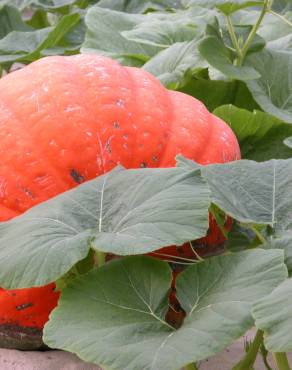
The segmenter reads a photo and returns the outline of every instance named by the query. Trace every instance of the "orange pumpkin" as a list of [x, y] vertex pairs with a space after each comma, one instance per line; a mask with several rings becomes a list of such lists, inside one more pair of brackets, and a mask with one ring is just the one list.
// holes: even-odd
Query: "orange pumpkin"
[[[236, 139], [231, 129], [220, 119], [208, 112], [202, 103], [190, 96], [164, 88], [158, 80], [142, 69], [121, 66], [115, 61], [98, 55], [77, 55], [68, 57], [58, 56], [44, 58], [6, 76], [0, 80], [0, 220], [4, 221], [22, 213], [31, 207], [73, 187], [108, 171], [120, 163], [127, 168], [150, 167], [167, 167], [175, 165], [175, 155], [181, 154], [202, 164], [219, 163], [240, 159], [240, 150]], [[23, 289], [15, 292], [16, 297], [4, 290], [0, 291], [0, 325], [12, 322], [20, 326], [31, 326], [41, 329], [50, 311], [57, 301], [59, 295], [50, 288]], [[215, 240], [221, 232], [213, 221], [208, 235]], [[31, 297], [23, 302], [33, 304], [20, 310], [16, 308], [23, 300], [16, 300], [24, 294]]]

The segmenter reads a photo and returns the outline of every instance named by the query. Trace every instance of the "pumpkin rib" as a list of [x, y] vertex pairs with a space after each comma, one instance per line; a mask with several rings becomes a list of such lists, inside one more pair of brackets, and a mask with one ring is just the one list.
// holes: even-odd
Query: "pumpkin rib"
[[207, 120], [207, 110], [198, 111], [199, 117], [195, 116], [197, 109], [198, 101], [187, 95], [173, 91], [167, 91], [173, 103], [175, 125], [173, 125], [171, 134], [169, 138], [168, 144], [165, 155], [164, 160], [161, 164], [163, 166], [175, 166], [175, 157], [179, 154], [191, 159], [196, 160], [197, 153], [202, 150], [202, 145], [208, 137], [209, 124]]
[[[13, 171], [14, 177], [22, 179], [22, 183], [18, 187], [15, 183], [15, 195], [21, 199], [24, 203], [28, 200], [27, 196], [32, 203], [32, 196], [29, 195], [30, 190], [26, 191], [21, 191], [21, 189], [28, 189], [32, 186], [26, 187], [25, 183], [29, 184], [29, 178], [26, 174], [26, 171], [18, 170], [14, 166]], [[48, 164], [47, 158], [43, 155], [41, 150], [39, 150], [39, 146], [34, 144], [32, 137], [28, 135], [29, 134], [25, 131], [21, 133], [23, 138], [24, 137], [28, 139], [24, 143], [30, 142], [29, 150], [31, 151], [31, 154], [35, 153], [33, 162], [38, 162], [38, 158], [46, 159]], [[6, 108], [12, 116], [14, 120], [17, 124], [19, 128], [22, 123], [21, 119], [16, 115], [14, 111], [9, 104], [5, 100], [0, 94], [0, 99]], [[55, 181], [59, 183], [59, 188], [63, 189], [64, 192], [67, 189], [68, 185], [58, 177], [55, 172]], [[14, 202], [15, 206], [12, 208], [3, 204], [4, 206], [12, 211], [16, 210], [18, 212], [22, 212], [25, 210], [18, 207], [17, 203]], [[32, 192], [34, 200], [39, 197], [35, 188], [34, 188]], [[4, 169], [3, 173], [9, 173], [9, 171]], [[13, 181], [10, 185], [14, 186]], [[35, 204], [38, 202], [34, 201], [33, 203]], [[19, 198], [15, 198], [16, 201]], [[46, 168], [48, 166], [43, 166]], [[22, 197], [26, 194], [24, 198]], [[12, 125], [9, 126], [12, 128]], [[15, 129], [14, 132], [15, 135]]]
[[[24, 130], [20, 130], [23, 136], [25, 131], [26, 142], [31, 142], [31, 146], [32, 150], [36, 152], [36, 158], [43, 158], [46, 162], [44, 165], [44, 170], [51, 169], [53, 170], [54, 175], [53, 177], [55, 182], [59, 182], [58, 188], [64, 186], [64, 190], [68, 188], [68, 183], [64, 177], [64, 173], [54, 166], [54, 164], [47, 155], [45, 155], [44, 151], [39, 144], [39, 138], [35, 135], [33, 137], [33, 130], [30, 129], [33, 127], [29, 127], [29, 133]], [[12, 110], [9, 103], [4, 100], [5, 104], [9, 104], [9, 109], [16, 119], [20, 127], [26, 119], [23, 119], [18, 115], [15, 114], [15, 110]], [[35, 87], [35, 78], [29, 79], [29, 85], [31, 89], [33, 89], [34, 93], [39, 90], [37, 85]], [[22, 72], [25, 80], [27, 78], [24, 70], [21, 69], [15, 72], [18, 73]], [[43, 120], [39, 119], [34, 122], [35, 126], [41, 124], [39, 123]], [[26, 67], [26, 71], [32, 66], [31, 64]], [[40, 64], [41, 64], [42, 60], [34, 62]], [[12, 75], [10, 74], [3, 78], [8, 78]], [[37, 102], [38, 110], [39, 106], [38, 97]], [[15, 104], [14, 100], [12, 103]], [[30, 85], [33, 84], [33, 87]], [[35, 95], [38, 96], [38, 94]], [[3, 101], [3, 96], [2, 99]], [[27, 102], [26, 103], [28, 106]]]
[[[172, 130], [173, 122], [173, 106], [167, 91], [161, 83], [152, 75], [148, 72], [142, 69], [134, 67], [126, 67], [126, 69], [130, 71], [133, 79], [136, 90], [139, 94], [135, 95], [137, 100], [137, 96], [141, 97], [142, 103], [136, 105], [139, 107], [139, 116], [143, 117], [148, 114], [146, 109], [145, 111], [145, 94], [151, 91], [151, 95], [155, 96], [155, 102], [153, 102], [153, 106], [164, 112], [159, 123], [154, 118], [152, 126], [156, 133], [151, 136], [151, 142], [147, 147], [149, 150], [149, 146], [153, 151], [150, 156], [150, 167], [160, 167], [160, 164], [164, 157], [167, 144], [167, 137]], [[143, 90], [141, 86], [141, 80], [144, 81]], [[163, 130], [165, 130], [167, 135], [163, 134]], [[136, 137], [136, 140], [141, 139], [140, 137]], [[157, 138], [159, 139], [154, 145], [154, 143]], [[151, 115], [154, 113], [150, 110]], [[141, 120], [141, 125], [144, 123]], [[137, 164], [132, 167], [137, 167]], [[148, 130], [151, 131], [152, 127]]]
[[[78, 71], [78, 82], [79, 84], [81, 80], [82, 82], [83, 88], [80, 89], [80, 96], [81, 100], [86, 108], [87, 106], [86, 111], [89, 112], [92, 117], [93, 122], [94, 120], [94, 115], [91, 107], [84, 98], [84, 94], [81, 92], [86, 91], [86, 82], [83, 74], [82, 73], [82, 69], [80, 68], [80, 64], [76, 63], [71, 63], [70, 66], [72, 67], [74, 66], [76, 71]], [[99, 149], [99, 151], [98, 155], [101, 161], [101, 173], [98, 174], [104, 174], [105, 172], [105, 167], [103, 159], [102, 146], [102, 144], [99, 130], [96, 131], [97, 136], [97, 140]], [[66, 59], [67, 65], [70, 62]]]

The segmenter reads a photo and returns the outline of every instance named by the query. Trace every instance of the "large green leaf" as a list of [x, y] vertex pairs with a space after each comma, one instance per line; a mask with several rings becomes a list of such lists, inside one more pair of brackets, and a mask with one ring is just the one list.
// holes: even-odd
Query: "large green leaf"
[[156, 46], [141, 44], [137, 42], [126, 39], [122, 34], [123, 31], [131, 30], [137, 25], [145, 21], [146, 16], [138, 14], [130, 14], [101, 8], [97, 6], [89, 9], [86, 16], [85, 21], [87, 28], [85, 40], [81, 49], [82, 53], [96, 53], [108, 55], [125, 63], [125, 57], [133, 56], [133, 58], [141, 59], [144, 62], [154, 55], [162, 49]]
[[[290, 216], [290, 212], [292, 205], [292, 159], [285, 160], [272, 160], [265, 162], [258, 163], [250, 160], [241, 160], [219, 165], [210, 165], [201, 167], [202, 175], [206, 180], [210, 188], [212, 202], [218, 206], [226, 213], [230, 215], [234, 218], [244, 223], [249, 223], [266, 224], [270, 225], [279, 231], [292, 228], [292, 220]], [[198, 168], [196, 163], [182, 157], [178, 157], [178, 165], [187, 168], [194, 169]]]
[[292, 4], [291, 0], [274, 0], [272, 4], [272, 9], [277, 12], [280, 13], [284, 13], [288, 11], [288, 10], [292, 10]]
[[200, 170], [191, 172], [176, 168], [169, 169], [146, 169], [113, 171], [81, 185], [33, 208], [22, 215], [0, 225], [0, 285], [10, 288], [16, 288], [43, 285], [58, 278], [68, 271], [75, 263], [86, 256], [90, 247], [100, 250], [121, 255], [146, 253], [162, 247], [174, 244], [180, 245], [187, 241], [204, 236], [208, 227], [209, 190], [205, 182], [201, 177]]
[[280, 159], [292, 158], [292, 150], [284, 144], [284, 140], [290, 135], [292, 135], [292, 125], [281, 121], [278, 119], [266, 113], [256, 110], [252, 112], [229, 105], [218, 107], [213, 113], [218, 116], [228, 123], [234, 132], [240, 144], [241, 152], [243, 158], [256, 160], [257, 161], [265, 161], [273, 158]]
[[142, 22], [137, 24], [133, 29], [122, 32], [123, 36], [130, 40], [138, 42], [142, 44], [148, 44], [163, 48], [169, 47], [177, 42], [184, 42], [193, 40], [202, 37], [204, 27], [208, 20], [212, 18], [213, 12], [202, 8], [195, 7], [183, 11], [173, 12], [166, 12], [152, 13], [145, 15]]
[[123, 64], [130, 65], [141, 66], [146, 63], [145, 68], [160, 78], [164, 84], [181, 84], [178, 80], [183, 78], [189, 69], [195, 69], [202, 66], [198, 64], [199, 58], [196, 44], [194, 40], [199, 39], [203, 33], [204, 26], [212, 16], [214, 12], [198, 7], [188, 9], [176, 12], [153, 12], [142, 15], [140, 14], [130, 14], [101, 8], [97, 6], [89, 9], [86, 18], [86, 24], [88, 29], [83, 47], [80, 49], [85, 53], [96, 53], [108, 55], [118, 60]]
[[176, 43], [159, 53], [149, 61], [144, 64], [143, 68], [154, 75], [166, 86], [173, 89], [177, 89], [182, 84], [184, 84], [184, 77], [188, 72], [201, 69], [207, 66], [206, 62], [202, 59], [197, 50], [197, 41], [192, 41], [190, 42], [186, 42]]
[[266, 49], [261, 52], [255, 53], [248, 56], [246, 64], [256, 69], [261, 76], [260, 78], [252, 81], [247, 81], [247, 85], [254, 98], [263, 110], [286, 122], [292, 123], [292, 86], [291, 82], [292, 78], [292, 54], [284, 51], [278, 51], [270, 49]]
[[78, 1], [76, 0], [24, 0], [23, 2], [26, 7], [28, 6], [45, 10], [46, 11], [54, 11], [59, 10], [67, 6], [72, 5]]
[[[258, 33], [262, 37], [269, 42], [274, 41], [291, 34], [291, 25], [283, 20], [284, 19], [279, 18], [272, 14], [266, 14], [259, 28]], [[285, 19], [289, 22], [291, 22], [292, 20], [292, 11], [288, 11], [283, 15]], [[252, 19], [251, 22], [253, 24], [255, 19]], [[258, 14], [254, 15], [258, 16]]]
[[0, 39], [1, 39], [5, 36], [12, 31], [26, 31], [31, 30], [31, 27], [30, 27], [23, 22], [20, 12], [14, 7], [10, 5], [2, 5], [2, 7], [0, 3]]
[[277, 40], [269, 42], [267, 45], [269, 48], [270, 49], [281, 50], [285, 50], [290, 52], [291, 54], [292, 50], [292, 34], [290, 34], [288, 35], [283, 37]]
[[[284, 264], [282, 252], [277, 250], [256, 250], [212, 258], [187, 268], [177, 279], [177, 295], [188, 316], [178, 331], [171, 327], [163, 320], [168, 307], [167, 298], [171, 282], [171, 272], [167, 263], [146, 257], [131, 257], [111, 262], [103, 267], [75, 280], [62, 293], [58, 308], [54, 310], [49, 321], [44, 330], [44, 340], [50, 347], [63, 349], [76, 353], [83, 359], [114, 370], [135, 370], [139, 369], [150, 370], [177, 370], [189, 363], [203, 359], [221, 351], [254, 324], [250, 312], [252, 303], [257, 299], [264, 296], [286, 278], [287, 272]], [[87, 315], [83, 315], [85, 306]]]
[[222, 41], [217, 38], [213, 36], [206, 36], [200, 43], [198, 48], [201, 54], [208, 62], [212, 66], [230, 78], [244, 81], [249, 80], [257, 79], [261, 75], [251, 66], [235, 66], [233, 63], [233, 57], [229, 49], [224, 45]]
[[121, 11], [129, 13], [143, 13], [150, 10], [163, 10], [167, 9], [178, 8], [178, 9], [183, 7], [181, 0], [152, 0], [148, 1], [134, 0], [129, 1], [121, 0], [100, 0], [97, 5], [104, 8], [108, 8], [114, 10]]
[[277, 232], [269, 237], [265, 245], [266, 248], [270, 248], [275, 249], [275, 248], [282, 249], [284, 252], [286, 265], [289, 271], [290, 277], [292, 274], [292, 247], [291, 249], [292, 243], [292, 230], [290, 227], [290, 229]]
[[198, 32], [195, 25], [190, 23], [186, 24], [182, 24], [181, 20], [179, 21], [172, 21], [154, 20], [151, 22], [144, 22], [138, 25], [131, 30], [120, 33], [127, 39], [133, 41], [143, 44], [153, 45], [162, 48], [166, 48], [177, 42], [191, 41], [197, 36]]
[[255, 6], [259, 6], [264, 4], [264, 0], [257, 0], [259, 1], [252, 0], [246, 1], [248, 0], [226, 1], [219, 1], [217, 0], [216, 3], [217, 3], [217, 7], [220, 11], [226, 15], [229, 15], [241, 9], [242, 9]]
[[43, 50], [51, 48], [58, 45], [58, 42], [78, 23], [80, 18], [79, 14], [72, 14], [64, 16], [54, 27], [49, 27], [34, 31], [27, 32], [15, 31], [10, 32], [7, 36], [0, 40], [0, 63], [20, 61], [23, 62], [31, 62], [41, 57]]
[[256, 321], [256, 326], [265, 332], [264, 342], [267, 349], [272, 352], [288, 352], [292, 351], [292, 334], [291, 330], [292, 320], [292, 313], [291, 309], [292, 303], [292, 278], [289, 278], [276, 288], [272, 293], [255, 303], [253, 310], [253, 315]]
[[186, 93], [200, 100], [205, 104], [209, 111], [212, 111], [219, 106], [226, 104], [233, 104], [239, 107], [247, 109], [258, 109], [258, 106], [252, 97], [249, 91], [244, 83], [239, 81], [228, 81], [204, 79], [196, 78], [196, 76], [192, 76], [186, 83], [186, 84], [179, 88], [179, 91]]

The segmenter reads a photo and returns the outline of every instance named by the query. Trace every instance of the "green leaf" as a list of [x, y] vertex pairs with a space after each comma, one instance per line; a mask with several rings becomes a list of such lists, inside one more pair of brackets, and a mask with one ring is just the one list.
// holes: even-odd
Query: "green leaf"
[[161, 48], [166, 48], [177, 42], [191, 41], [197, 36], [198, 32], [194, 24], [184, 24], [180, 21], [175, 21], [175, 22], [159, 20], [153, 20], [155, 21], [145, 22], [139, 24], [131, 30], [127, 31], [124, 31], [120, 34], [128, 40], [138, 42], [138, 43], [152, 45]]
[[[183, 325], [177, 330], [169, 326], [164, 320], [168, 306], [167, 302], [171, 281], [171, 271], [167, 263], [146, 257], [131, 257], [111, 262], [101, 268], [75, 280], [63, 292], [57, 308], [53, 312], [44, 330], [44, 340], [50, 347], [63, 349], [75, 353], [84, 360], [114, 370], [135, 370], [139, 369], [150, 370], [176, 370], [192, 362], [201, 360], [221, 351], [254, 324], [250, 312], [252, 303], [257, 299], [271, 292], [287, 275], [281, 250], [256, 250], [211, 258], [188, 268], [177, 277], [177, 295], [187, 315]], [[83, 314], [86, 306], [87, 315]]]
[[225, 243], [225, 248], [233, 252], [236, 252], [250, 248], [253, 246], [254, 238], [255, 240], [255, 235], [251, 229], [243, 226], [239, 224], [233, 220], [232, 230], [228, 233], [228, 238]]
[[216, 7], [216, 8], [220, 9], [224, 14], [226, 12], [227, 15], [238, 10], [257, 5], [261, 5], [265, 1], [261, 0], [208, 0], [184, 0], [184, 5], [187, 6], [192, 6], [194, 5], [212, 9]]
[[30, 19], [26, 21], [26, 23], [35, 29], [39, 29], [47, 27], [50, 27], [50, 24], [48, 20], [47, 14], [44, 10], [38, 9], [40, 10], [35, 11]]
[[230, 78], [246, 81], [255, 79], [261, 76], [253, 67], [245, 66], [235, 66], [233, 63], [233, 56], [229, 49], [225, 47], [222, 41], [217, 38], [212, 36], [208, 36], [201, 41], [198, 47], [201, 54], [208, 62], [212, 66]]
[[0, 40], [12, 31], [27, 31], [31, 30], [31, 27], [30, 27], [23, 22], [20, 12], [14, 7], [10, 5], [2, 5], [2, 7], [0, 3]]
[[292, 150], [285, 145], [284, 140], [290, 135], [292, 135], [292, 125], [281, 121], [278, 119], [266, 113], [256, 110], [252, 112], [229, 105], [218, 107], [213, 113], [229, 124], [236, 136], [240, 144], [241, 152], [243, 158], [256, 160], [257, 161], [265, 161], [273, 158], [278, 159], [292, 158]]
[[196, 98], [200, 100], [205, 104], [209, 111], [212, 111], [216, 108], [222, 105], [227, 104], [233, 104], [239, 107], [247, 109], [255, 109], [259, 108], [254, 100], [251, 95], [245, 84], [239, 81], [227, 81], [203, 79], [196, 78], [196, 76], [192, 76], [186, 83], [186, 84], [179, 88], [179, 91], [183, 92]]
[[97, 5], [104, 8], [108, 8], [114, 10], [121, 11], [129, 13], [143, 13], [152, 10], [162, 10], [176, 8], [174, 9], [179, 9], [183, 7], [181, 0], [155, 0], [149, 1], [133, 0], [129, 1], [121, 0], [100, 0]]
[[271, 293], [268, 296], [264, 297], [255, 303], [253, 309], [253, 315], [256, 321], [256, 326], [265, 332], [264, 342], [267, 349], [272, 352], [288, 352], [292, 351], [292, 335], [291, 331], [292, 319], [292, 314], [291, 310], [292, 302], [292, 278], [285, 280]]
[[269, 49], [265, 49], [264, 51], [252, 54], [247, 57], [246, 65], [254, 68], [261, 76], [259, 79], [251, 81], [247, 81], [247, 86], [258, 104], [263, 110], [288, 123], [292, 123], [292, 86], [291, 82], [292, 76], [292, 54], [284, 51], [278, 51]]
[[[188, 54], [188, 44], [201, 37], [205, 26], [212, 16], [214, 12], [205, 9], [197, 7], [175, 12], [153, 12], [142, 15], [140, 14], [130, 14], [101, 8], [97, 6], [89, 9], [86, 18], [86, 24], [88, 29], [84, 43], [80, 51], [86, 53], [95, 53], [108, 55], [126, 65], [137, 65], [141, 67], [145, 62], [149, 61], [150, 65], [149, 69], [154, 70], [159, 69], [160, 62], [163, 64], [162, 71], [158, 71], [156, 75], [171, 74], [171, 76], [164, 79], [166, 82], [173, 79], [173, 71], [182, 70], [183, 76], [186, 72], [183, 67], [186, 63], [189, 69], [189, 62], [184, 61], [192, 59], [192, 68], [197, 68], [196, 62], [198, 58], [197, 46], [195, 45], [194, 53], [195, 57]], [[175, 55], [179, 52], [179, 58]], [[174, 81], [179, 77], [175, 76]]]
[[169, 169], [146, 169], [113, 171], [81, 185], [50, 200], [34, 207], [22, 215], [0, 225], [0, 285], [9, 288], [17, 288], [42, 285], [55, 280], [64, 274], [77, 262], [86, 256], [90, 247], [103, 251], [121, 255], [146, 253], [170, 245], [180, 245], [187, 241], [204, 236], [208, 227], [209, 190], [200, 174], [200, 170], [190, 172], [176, 168]]
[[30, 7], [37, 8], [47, 11], [54, 11], [59, 10], [70, 5], [73, 5], [78, 0], [25, 0], [25, 5]]
[[[280, 18], [272, 14], [266, 14], [264, 18], [258, 31], [258, 34], [262, 37], [269, 42], [278, 40], [279, 39], [288, 35], [291, 35], [291, 26]], [[284, 18], [288, 20], [288, 22], [292, 22], [292, 12], [290, 11], [289, 11], [284, 14], [283, 13]], [[252, 19], [250, 23], [254, 23], [254, 18], [253, 20]], [[258, 14], [255, 15], [258, 16]], [[275, 5], [275, 0], [274, 3]]]
[[131, 30], [136, 26], [145, 20], [145, 16], [136, 14], [131, 14], [105, 9], [96, 6], [89, 9], [85, 18], [85, 22], [87, 27], [86, 37], [81, 49], [81, 53], [96, 53], [110, 56], [117, 59], [121, 62], [125, 62], [125, 57], [133, 56], [137, 58], [141, 58], [144, 62], [161, 50], [162, 49], [149, 45], [141, 44], [134, 41], [127, 40], [122, 34], [123, 31]]
[[291, 227], [289, 230], [285, 230], [278, 232], [277, 232], [270, 237], [267, 241], [267, 242], [264, 246], [265, 248], [282, 249], [284, 252], [285, 259], [285, 263], [288, 269], [290, 276], [292, 275], [292, 250], [291, 246], [292, 242], [292, 232]]
[[28, 32], [24, 32], [14, 31], [10, 33], [0, 41], [0, 63], [20, 61], [21, 62], [31, 62], [40, 58], [43, 50], [51, 48], [58, 45], [59, 41], [78, 23], [80, 18], [79, 14], [72, 14], [64, 16], [55, 27], [49, 27], [34, 31]]
[[277, 12], [279, 13], [283, 12], [284, 13], [288, 11], [288, 10], [292, 10], [292, 4], [290, 0], [274, 0], [272, 4], [272, 9]]
[[292, 149], [292, 136], [285, 138], [283, 142], [288, 148]]
[[268, 42], [267, 45], [269, 49], [272, 49], [282, 51], [284, 50], [290, 52], [291, 54], [292, 50], [292, 35], [290, 34], [285, 36], [284, 36], [276, 40]]
[[206, 67], [206, 63], [201, 58], [197, 50], [197, 44], [196, 40], [191, 42], [176, 43], [161, 52], [144, 64], [143, 68], [158, 78], [163, 84], [169, 88], [176, 89], [182, 84], [184, 84], [184, 79], [190, 71], [194, 71]]
[[[211, 200], [226, 213], [241, 222], [246, 223], [269, 224], [277, 230], [285, 230], [292, 227], [292, 220], [290, 216], [290, 210], [292, 207], [292, 189], [289, 185], [292, 180], [292, 159], [285, 160], [273, 160], [259, 163], [247, 160], [240, 160], [224, 164], [202, 166], [201, 171], [211, 190]], [[197, 164], [192, 161], [179, 156], [178, 159], [178, 166], [191, 169], [197, 168]]]
[[226, 15], [230, 15], [235, 12], [241, 9], [242, 9], [255, 6], [259, 6], [264, 4], [264, 0], [258, 1], [236, 0], [238, 1], [228, 1], [223, 3], [221, 0], [221, 3], [217, 5], [217, 7], [222, 13]]

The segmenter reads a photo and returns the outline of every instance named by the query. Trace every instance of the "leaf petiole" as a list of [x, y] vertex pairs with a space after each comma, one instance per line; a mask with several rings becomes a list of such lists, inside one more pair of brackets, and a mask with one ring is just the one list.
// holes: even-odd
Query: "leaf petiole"
[[231, 18], [228, 14], [226, 17], [228, 32], [229, 32], [232, 43], [236, 51], [237, 55], [237, 57], [235, 61], [235, 65], [237, 65], [238, 61], [240, 60], [242, 56], [242, 52], [238, 42], [238, 40], [233, 26]]
[[271, 0], [265, 0], [259, 17], [257, 21], [252, 28], [241, 50], [241, 57], [239, 58], [238, 65], [242, 65], [243, 62], [247, 52], [252, 42], [261, 23], [266, 13], [270, 10], [272, 2]]
[[273, 353], [273, 357], [277, 367], [277, 370], [291, 370], [288, 361], [287, 356], [285, 352], [279, 352], [277, 353]]
[[251, 229], [255, 234], [259, 241], [263, 244], [267, 243], [266, 242], [266, 239], [264, 237], [256, 227], [252, 226]]
[[253, 364], [254, 364], [260, 347], [263, 342], [263, 332], [260, 330], [258, 330], [252, 343], [250, 346], [248, 351], [242, 360], [231, 369], [234, 370], [247, 370], [252, 369]]
[[106, 253], [100, 251], [96, 251], [96, 259], [98, 267], [100, 267], [104, 265], [106, 261], [105, 262]]
[[271, 14], [277, 17], [287, 24], [292, 27], [292, 22], [291, 22], [286, 18], [282, 16], [283, 15], [277, 13], [270, 9], [269, 12]]
[[195, 363], [191, 363], [189, 364], [183, 368], [185, 369], [183, 370], [198, 370], [198, 369]]

